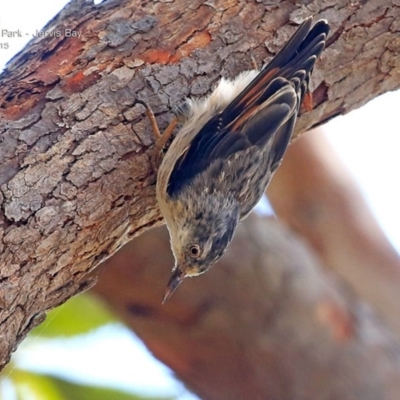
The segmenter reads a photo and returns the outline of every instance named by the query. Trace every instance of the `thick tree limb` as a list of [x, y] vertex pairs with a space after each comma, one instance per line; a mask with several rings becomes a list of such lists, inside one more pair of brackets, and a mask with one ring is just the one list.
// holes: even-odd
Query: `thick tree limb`
[[364, 200], [355, 183], [340, 160], [320, 132], [309, 132], [290, 146], [287, 155], [268, 190], [268, 196], [279, 218], [309, 242], [324, 264], [335, 270], [354, 288], [358, 295], [369, 302], [384, 318], [393, 332], [400, 340], [400, 258], [383, 233]]
[[166, 305], [162, 306], [161, 301], [172, 263], [171, 257], [166, 257], [169, 248], [168, 235], [165, 229], [153, 230], [135, 239], [107, 262], [94, 289], [114, 308], [143, 340], [154, 355], [171, 367], [184, 382], [203, 399], [212, 400], [240, 399], [319, 400], [337, 399], [348, 400], [397, 400], [400, 389], [400, 347], [378, 318], [330, 275], [326, 273], [306, 247], [273, 220], [259, 218], [253, 215], [241, 225], [228, 252], [210, 272], [199, 277], [185, 281]]
[[233, 76], [250, 66], [250, 53], [260, 62], [276, 52], [295, 29], [288, 21], [298, 22], [311, 13], [332, 21], [332, 35], [328, 48], [318, 64], [314, 82], [314, 111], [303, 116], [298, 127], [299, 132], [362, 104], [370, 98], [400, 85], [399, 30], [400, 6], [397, 1], [372, 0], [366, 3], [333, 2], [331, 7], [321, 0], [302, 8], [289, 0], [281, 3], [240, 1], [192, 2], [189, 7], [185, 1], [141, 3], [126, 0], [95, 6], [85, 1], [73, 1], [60, 16], [49, 23], [47, 30], [80, 30], [81, 37], [36, 39], [12, 61], [0, 79], [0, 132], [2, 140], [0, 150], [0, 366], [7, 362], [11, 351], [31, 327], [43, 319], [43, 313], [89, 285], [87, 274], [103, 260], [111, 255], [125, 242], [149, 227], [162, 223], [154, 198], [154, 177], [148, 161], [152, 143], [141, 106], [133, 106], [136, 96], [146, 100], [157, 113], [162, 128], [172, 115], [167, 111], [185, 96], [206, 94], [221, 75]]

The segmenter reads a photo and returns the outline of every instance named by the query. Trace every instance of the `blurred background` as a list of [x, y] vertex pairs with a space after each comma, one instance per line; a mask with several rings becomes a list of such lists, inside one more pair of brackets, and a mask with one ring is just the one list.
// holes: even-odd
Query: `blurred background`
[[[72, 298], [64, 305], [50, 312], [45, 322], [33, 331], [19, 347], [10, 364], [0, 375], [0, 398], [5, 400], [30, 399], [60, 400], [65, 399], [167, 399], [188, 400], [198, 398], [187, 391], [181, 383], [174, 378], [173, 372], [154, 358], [138, 338], [96, 297], [88, 293]], [[337, 158], [357, 184], [366, 202], [385, 234], [396, 250], [400, 253], [400, 218], [398, 210], [400, 199], [399, 181], [400, 161], [398, 154], [400, 139], [397, 117], [400, 92], [393, 92], [375, 99], [362, 108], [342, 117], [336, 118], [322, 127], [322, 131], [305, 135], [324, 136], [324, 154], [337, 154]], [[0, 28], [24, 32], [23, 36], [10, 39], [0, 38], [0, 42], [9, 42], [9, 49], [0, 46], [0, 71], [13, 55], [22, 49], [32, 36], [24, 34], [33, 33], [44, 26], [68, 2], [59, 0], [45, 1], [14, 0], [14, 2], [0, 2]], [[259, 212], [264, 212], [267, 208], [261, 207]], [[295, 144], [302, 142], [302, 137]]]

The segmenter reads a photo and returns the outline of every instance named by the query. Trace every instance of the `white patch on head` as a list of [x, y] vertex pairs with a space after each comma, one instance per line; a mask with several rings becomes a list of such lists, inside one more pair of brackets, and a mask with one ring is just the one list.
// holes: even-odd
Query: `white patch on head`
[[188, 228], [183, 226], [181, 220], [176, 220], [172, 223], [167, 223], [167, 227], [170, 234], [170, 238], [171, 246], [175, 260], [175, 265], [182, 261], [184, 254], [185, 249], [184, 244], [188, 244], [188, 238], [191, 232]]

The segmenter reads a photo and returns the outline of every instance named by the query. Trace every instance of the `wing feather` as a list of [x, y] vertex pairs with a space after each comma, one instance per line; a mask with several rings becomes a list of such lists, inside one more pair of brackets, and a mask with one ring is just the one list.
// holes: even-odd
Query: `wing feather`
[[175, 195], [197, 175], [209, 167], [211, 163], [217, 160], [226, 160], [234, 154], [247, 149], [252, 146], [264, 147], [270, 151], [271, 163], [271, 168], [275, 169], [279, 164], [289, 142], [301, 103], [307, 91], [310, 77], [317, 58], [324, 49], [326, 37], [329, 31], [329, 26], [325, 20], [320, 20], [311, 28], [312, 22], [310, 17], [305, 21], [282, 49], [262, 71], [256, 77], [221, 113], [216, 115], [207, 122], [194, 138], [188, 147], [175, 164], [169, 178], [167, 191], [170, 196]]

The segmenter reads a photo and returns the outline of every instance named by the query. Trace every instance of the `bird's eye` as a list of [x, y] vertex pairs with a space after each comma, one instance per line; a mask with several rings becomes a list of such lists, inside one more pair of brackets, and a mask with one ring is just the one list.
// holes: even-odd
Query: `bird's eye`
[[200, 247], [197, 245], [191, 245], [189, 248], [189, 252], [191, 257], [196, 258], [198, 258], [200, 255]]

